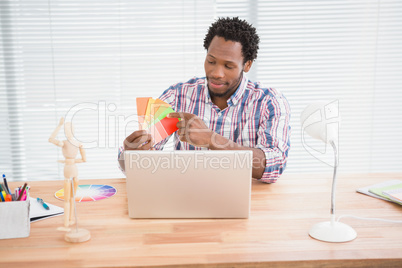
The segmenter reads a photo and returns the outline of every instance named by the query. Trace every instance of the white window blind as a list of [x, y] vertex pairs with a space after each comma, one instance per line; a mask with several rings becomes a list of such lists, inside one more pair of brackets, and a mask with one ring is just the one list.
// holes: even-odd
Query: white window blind
[[[327, 172], [332, 169], [319, 160], [328, 161], [326, 150], [333, 158], [332, 149], [319, 142], [308, 141], [307, 150], [301, 140], [300, 114], [309, 103], [318, 100], [338, 100], [341, 117], [339, 151], [340, 171], [352, 173], [365, 172], [402, 172], [402, 141], [400, 137], [402, 121], [402, 1], [218, 1], [218, 14], [229, 16], [239, 14], [253, 23], [256, 27], [261, 40], [258, 58], [254, 65], [255, 79], [267, 86], [279, 89], [284, 93], [290, 103], [292, 114], [291, 120], [292, 134], [287, 173], [309, 172]], [[315, 149], [321, 157], [315, 159], [307, 151]]]
[[[402, 3], [398, 1], [212, 1], [121, 1], [103, 0], [89, 1], [67, 0], [7, 0], [0, 2], [0, 124], [0, 171], [12, 179], [63, 179], [63, 166], [55, 162], [63, 156], [58, 148], [47, 141], [61, 116], [72, 115], [77, 138], [86, 144], [88, 162], [78, 165], [80, 179], [122, 177], [115, 160], [117, 148], [126, 135], [137, 128], [135, 98], [143, 96], [158, 97], [169, 85], [197, 76], [204, 76], [203, 63], [205, 55], [203, 39], [208, 28], [215, 18], [223, 16], [238, 16], [251, 22], [256, 27], [261, 39], [259, 54], [248, 76], [253, 80], [261, 81], [264, 85], [281, 90], [288, 99], [291, 107], [292, 144], [286, 173], [311, 172], [328, 172], [328, 166], [309, 155], [301, 140], [300, 113], [311, 101], [325, 99], [338, 101], [342, 120], [340, 132], [340, 172], [400, 172], [402, 142], [398, 136], [402, 123], [402, 110], [400, 106], [402, 99]], [[318, 142], [309, 141], [308, 145], [320, 152], [326, 148]], [[64, 139], [62, 131], [57, 138]]]
[[[63, 179], [63, 165], [55, 162], [63, 157], [59, 148], [47, 141], [62, 116], [72, 117], [76, 138], [85, 145], [88, 163], [78, 164], [80, 179], [123, 177], [117, 166], [117, 149], [125, 137], [137, 128], [135, 98], [141, 96], [157, 97], [172, 84], [197, 75], [203, 75], [203, 62], [205, 55], [203, 39], [207, 29], [214, 17], [212, 1], [129, 1], [95, 0], [89, 1], [55, 0], [0, 1], [0, 29], [1, 61], [0, 78], [1, 110], [0, 172], [15, 180]], [[57, 139], [65, 139], [64, 131], [60, 131]]]

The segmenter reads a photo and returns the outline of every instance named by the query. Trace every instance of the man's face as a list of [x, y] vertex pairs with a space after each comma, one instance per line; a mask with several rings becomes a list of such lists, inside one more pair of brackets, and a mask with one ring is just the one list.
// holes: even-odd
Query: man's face
[[242, 78], [242, 72], [248, 72], [251, 66], [251, 60], [243, 64], [244, 59], [242, 53], [242, 46], [240, 42], [226, 41], [223, 37], [215, 36], [212, 40], [208, 50], [204, 65], [209, 91], [212, 98], [216, 97], [228, 99], [236, 90]]

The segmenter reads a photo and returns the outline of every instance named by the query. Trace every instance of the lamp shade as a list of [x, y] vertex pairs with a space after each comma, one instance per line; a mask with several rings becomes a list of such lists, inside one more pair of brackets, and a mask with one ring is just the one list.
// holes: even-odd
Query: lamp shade
[[334, 141], [338, 139], [338, 134], [340, 119], [339, 111], [338, 106], [338, 101], [317, 101], [307, 106], [301, 114], [300, 119], [301, 121], [302, 129], [311, 136], [316, 139], [321, 140], [326, 143], [330, 143], [330, 141]]

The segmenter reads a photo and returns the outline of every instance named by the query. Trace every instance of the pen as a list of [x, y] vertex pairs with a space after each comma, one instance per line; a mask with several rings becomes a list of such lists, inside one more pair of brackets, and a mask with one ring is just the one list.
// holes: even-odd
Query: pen
[[27, 185], [27, 183], [24, 183], [24, 184], [21, 190], [17, 199], [17, 201], [21, 201], [22, 198], [25, 191], [25, 189]]
[[47, 204], [40, 198], [37, 198], [37, 201], [41, 204], [42, 204], [43, 207], [47, 210], [49, 210], [49, 208]]
[[[0, 193], [1, 202], [5, 202], [5, 193], [6, 192], [2, 191]], [[4, 192], [4, 196], [3, 194]]]
[[3, 174], [3, 178], [5, 189], [7, 194], [11, 194], [10, 190], [8, 186], [7, 179], [6, 181], [6, 176], [7, 175]]
[[23, 191], [21, 201], [25, 201], [27, 198], [28, 192], [30, 188], [31, 187], [27, 185], [24, 192]]

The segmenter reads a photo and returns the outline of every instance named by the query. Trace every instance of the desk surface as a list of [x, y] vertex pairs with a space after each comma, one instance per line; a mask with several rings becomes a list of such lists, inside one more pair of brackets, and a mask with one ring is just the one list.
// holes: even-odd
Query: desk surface
[[[342, 222], [350, 225], [357, 231], [358, 237], [353, 241], [345, 243], [333, 243], [321, 242], [309, 237], [308, 231], [313, 224], [329, 219], [331, 180], [331, 175], [285, 175], [274, 184], [269, 185], [254, 181], [252, 187], [251, 215], [249, 219], [237, 219], [215, 220], [210, 219], [136, 220], [128, 218], [125, 179], [105, 180], [82, 180], [79, 184], [107, 184], [117, 188], [117, 194], [111, 198], [95, 202], [77, 203], [78, 214], [80, 227], [88, 229], [91, 233], [91, 240], [78, 244], [72, 244], [64, 241], [64, 233], [56, 229], [62, 225], [63, 215], [32, 223], [30, 236], [26, 238], [0, 240], [0, 267], [57, 267], [88, 267], [176, 266], [188, 267], [203, 266], [256, 266], [265, 267], [268, 261], [272, 267], [294, 267], [296, 261], [297, 267], [316, 266], [334, 267], [342, 265], [346, 267], [356, 266], [361, 267], [370, 265], [385, 267], [402, 266], [402, 224], [374, 221], [366, 221], [350, 218], [342, 218]], [[339, 175], [337, 191], [337, 216], [347, 214], [363, 217], [379, 217], [394, 220], [402, 220], [402, 206], [354, 192], [356, 188], [393, 179], [402, 179], [402, 173], [398, 174], [375, 174]], [[63, 203], [54, 197], [54, 193], [62, 187], [63, 181], [30, 182], [32, 197], [40, 197], [55, 205], [63, 206]], [[12, 182], [10, 186], [15, 187], [22, 183]]]

